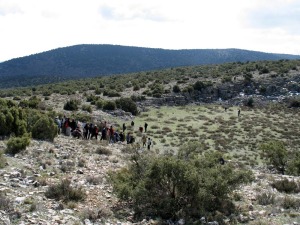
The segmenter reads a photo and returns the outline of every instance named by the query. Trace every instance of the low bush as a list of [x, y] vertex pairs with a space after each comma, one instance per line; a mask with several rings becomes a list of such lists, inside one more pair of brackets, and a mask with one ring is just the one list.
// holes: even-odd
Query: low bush
[[15, 155], [16, 154], [26, 149], [27, 145], [28, 147], [30, 143], [30, 137], [29, 135], [25, 135], [21, 137], [12, 137], [8, 140], [7, 145], [7, 147], [5, 151], [6, 153]]
[[12, 205], [9, 199], [0, 192], [0, 210], [9, 211], [11, 209]]
[[150, 153], [141, 155], [136, 152], [132, 157], [132, 164], [127, 168], [122, 169], [116, 172], [111, 172], [110, 175], [114, 190], [120, 198], [131, 202], [137, 217], [150, 215], [168, 219], [172, 218], [176, 219], [183, 218], [198, 218], [201, 216], [214, 215], [217, 211], [224, 215], [229, 215], [235, 211], [234, 207], [229, 198], [229, 194], [242, 183], [247, 182], [253, 179], [252, 173], [246, 170], [236, 169], [230, 164], [220, 165], [219, 160], [220, 154], [216, 152], [208, 153], [203, 155], [199, 155], [189, 159], [182, 159], [177, 156], [155, 156]]
[[74, 111], [78, 110], [79, 106], [77, 106], [81, 103], [77, 100], [70, 100], [66, 102], [64, 106], [64, 110], [73, 111]]
[[5, 167], [6, 163], [6, 160], [3, 155], [3, 151], [0, 151], [0, 169]]
[[130, 98], [120, 98], [115, 101], [116, 103], [116, 107], [121, 109], [125, 111], [126, 112], [131, 112], [133, 115], [137, 115], [138, 113], [138, 111], [136, 103]]
[[105, 101], [103, 105], [103, 109], [106, 110], [115, 110], [116, 108], [116, 103], [113, 101]]
[[58, 132], [58, 128], [53, 119], [52, 119], [47, 116], [44, 115], [40, 117], [33, 126], [31, 130], [33, 138], [41, 140], [46, 140], [53, 141], [56, 136]]
[[295, 198], [290, 196], [286, 196], [282, 199], [281, 206], [285, 209], [299, 209], [300, 205], [300, 200], [297, 198]]
[[50, 186], [45, 193], [45, 196], [48, 198], [52, 198], [56, 200], [63, 200], [64, 202], [73, 201], [80, 201], [84, 200], [86, 195], [82, 189], [76, 189], [72, 187], [71, 188], [71, 184], [70, 180], [64, 179], [59, 184], [53, 185]]
[[258, 202], [258, 204], [263, 205], [269, 205], [274, 204], [275, 200], [275, 194], [274, 194], [270, 192], [265, 192], [258, 194], [256, 197], [256, 198]]
[[102, 146], [101, 146], [97, 148], [96, 153], [102, 155], [111, 155], [112, 153], [113, 152], [109, 149]]
[[299, 183], [298, 183], [293, 180], [289, 180], [286, 178], [282, 180], [274, 181], [271, 185], [272, 187], [277, 189], [279, 192], [292, 193], [299, 193], [300, 191], [300, 187]]
[[90, 105], [84, 104], [86, 105], [82, 105], [82, 110], [87, 112], [92, 113], [92, 109], [91, 105]]

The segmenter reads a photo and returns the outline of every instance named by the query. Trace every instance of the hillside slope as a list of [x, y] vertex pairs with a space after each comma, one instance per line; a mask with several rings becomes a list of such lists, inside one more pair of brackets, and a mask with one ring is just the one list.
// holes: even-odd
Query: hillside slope
[[147, 48], [110, 45], [77, 45], [68, 47], [60, 48], [24, 57], [13, 59], [0, 64], [0, 88], [26, 86], [49, 83], [76, 78], [99, 76], [145, 71], [182, 66], [186, 66], [210, 64], [218, 64], [228, 62], [238, 62], [287, 59], [299, 59], [300, 57], [295, 55], [275, 54], [244, 50], [236, 49], [209, 49], [187, 50], [170, 50]]

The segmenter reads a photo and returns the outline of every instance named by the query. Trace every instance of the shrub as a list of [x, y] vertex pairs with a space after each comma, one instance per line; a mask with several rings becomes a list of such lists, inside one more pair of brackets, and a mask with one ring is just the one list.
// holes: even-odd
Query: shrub
[[46, 116], [42, 116], [41, 118], [37, 120], [35, 124], [33, 126], [31, 131], [32, 133], [32, 137], [36, 139], [42, 140], [46, 140], [53, 141], [57, 134], [58, 130], [57, 126], [52, 119]]
[[3, 151], [0, 151], [0, 169], [5, 167], [6, 163], [6, 160], [3, 155]]
[[294, 198], [290, 196], [286, 196], [282, 199], [282, 203], [281, 204], [284, 209], [298, 209], [300, 206], [300, 200], [296, 198]]
[[5, 151], [6, 153], [15, 155], [16, 154], [26, 149], [27, 145], [28, 147], [30, 143], [30, 139], [29, 135], [25, 135], [21, 137], [12, 137], [8, 140], [7, 145], [7, 147]]
[[104, 101], [101, 99], [100, 99], [96, 101], [96, 105], [97, 109], [102, 109], [104, 104]]
[[137, 153], [132, 156], [133, 163], [128, 168], [115, 172], [111, 172], [110, 177], [115, 191], [120, 198], [132, 202], [136, 216], [147, 216], [145, 215], [159, 216], [163, 218], [198, 218], [218, 211], [227, 215], [233, 213], [234, 207], [230, 201], [228, 195], [240, 184], [251, 180], [252, 176], [250, 171], [238, 170], [229, 164], [221, 165], [218, 160], [219, 153], [210, 153], [187, 160], [172, 156], [153, 156], [149, 154], [140, 155]]
[[178, 85], [174, 85], [173, 88], [173, 92], [176, 93], [180, 93], [181, 91], [180, 87]]
[[116, 103], [116, 107], [121, 109], [125, 111], [126, 112], [130, 112], [134, 115], [137, 115], [138, 113], [138, 111], [136, 103], [130, 98], [121, 98], [115, 101]]
[[291, 155], [290, 153], [290, 159], [287, 166], [287, 170], [286, 173], [290, 175], [299, 176], [300, 174], [300, 152], [296, 151], [294, 151], [294, 153], [293, 151]]
[[274, 141], [270, 141], [261, 145], [260, 148], [262, 150], [262, 154], [263, 156], [270, 165], [274, 166], [275, 169], [283, 174], [285, 173], [286, 167], [288, 160], [288, 153], [283, 143], [283, 142], [272, 140]]
[[1, 107], [0, 110], [0, 135], [9, 135], [13, 133], [17, 136], [21, 136], [26, 133], [27, 124], [26, 121], [26, 114], [23, 109], [15, 107]]
[[263, 205], [267, 205], [274, 204], [275, 200], [275, 194], [274, 194], [270, 192], [265, 192], [261, 193], [256, 196], [258, 203], [258, 204]]
[[80, 201], [84, 200], [85, 196], [85, 194], [83, 190], [81, 189], [76, 189], [71, 187], [70, 184], [71, 184], [70, 180], [64, 179], [59, 184], [53, 185], [50, 186], [45, 193], [45, 196], [48, 198], [52, 198], [58, 200], [62, 200], [66, 202], [71, 201]]
[[92, 109], [91, 105], [83, 105], [82, 108], [83, 111], [88, 111], [86, 112], [92, 113]]
[[73, 111], [79, 110], [78, 109], [78, 105], [80, 104], [78, 100], [70, 100], [66, 102], [64, 106], [64, 110]]
[[0, 210], [9, 211], [11, 209], [12, 205], [9, 199], [10, 198], [5, 197], [4, 194], [3, 195], [0, 191]]
[[254, 105], [254, 101], [252, 97], [248, 99], [247, 99], [245, 103], [245, 105], [249, 107], [253, 107]]
[[291, 180], [291, 181], [286, 178], [282, 180], [274, 181], [271, 185], [272, 187], [277, 189], [279, 192], [292, 193], [298, 193], [300, 192], [300, 188], [299, 183], [298, 183], [293, 180]]
[[116, 108], [116, 103], [113, 101], [105, 101], [103, 105], [103, 109], [106, 110], [115, 110]]
[[111, 155], [112, 153], [113, 152], [109, 149], [101, 146], [97, 148], [96, 153], [102, 155]]

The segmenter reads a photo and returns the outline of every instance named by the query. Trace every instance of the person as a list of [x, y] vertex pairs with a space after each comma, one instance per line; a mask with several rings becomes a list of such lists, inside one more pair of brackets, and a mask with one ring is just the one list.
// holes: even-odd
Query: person
[[132, 121], [131, 124], [132, 127], [134, 127], [134, 121]]
[[238, 118], [240, 115], [240, 109], [238, 109]]
[[106, 127], [103, 127], [101, 134], [101, 137], [100, 142], [102, 140], [106, 140], [106, 136], [107, 130], [106, 132]]
[[94, 128], [93, 124], [91, 123], [90, 122], [89, 129], [88, 138], [86, 139], [91, 139], [93, 134]]
[[98, 133], [98, 129], [97, 125], [94, 125], [92, 132], [91, 139], [95, 136], [96, 141], [97, 139]]
[[84, 138], [87, 139], [88, 139], [89, 129], [89, 125], [87, 122], [84, 127]]
[[130, 142], [130, 137], [131, 133], [129, 132], [128, 131], [126, 138], [127, 144], [131, 143]]
[[77, 124], [75, 120], [76, 119], [72, 119], [71, 123], [70, 121], [71, 132], [72, 132], [77, 128]]
[[119, 137], [120, 135], [120, 141], [123, 142], [125, 141], [125, 137], [123, 132], [120, 132]]
[[55, 121], [56, 125], [57, 123], [58, 130], [58, 134], [60, 134], [61, 130], [61, 121], [58, 116], [56, 116]]
[[110, 140], [109, 141], [110, 143], [114, 143], [115, 141], [115, 136], [113, 126], [111, 126], [109, 130], [110, 136]]
[[142, 139], [143, 147], [146, 147], [147, 138], [145, 134], [142, 136]]
[[123, 134], [125, 132], [126, 128], [126, 126], [124, 122], [123, 124]]
[[151, 140], [152, 139], [148, 138], [147, 145], [147, 149], [150, 150], [150, 147], [152, 143], [151, 144]]
[[77, 137], [79, 139], [81, 136], [82, 138], [82, 133], [79, 127], [75, 127], [77, 128], [74, 130], [73, 129], [72, 135], [73, 137]]
[[147, 128], [148, 126], [147, 122], [145, 122], [144, 127], [145, 132], [147, 132]]

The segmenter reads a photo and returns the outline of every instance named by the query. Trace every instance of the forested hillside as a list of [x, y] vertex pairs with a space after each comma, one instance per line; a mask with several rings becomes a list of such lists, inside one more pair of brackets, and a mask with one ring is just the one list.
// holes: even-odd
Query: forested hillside
[[134, 47], [110, 45], [78, 45], [74, 46], [56, 49], [49, 51], [15, 59], [0, 63], [0, 88], [27, 86], [50, 83], [77, 78], [91, 77], [98, 76], [155, 70], [159, 69], [183, 66], [188, 66], [210, 64], [219, 64], [227, 62], [241, 62], [265, 60], [294, 59], [299, 59], [300, 56], [279, 54], [274, 54], [259, 52], [236, 49], [209, 49], [187, 50], [170, 50]]

